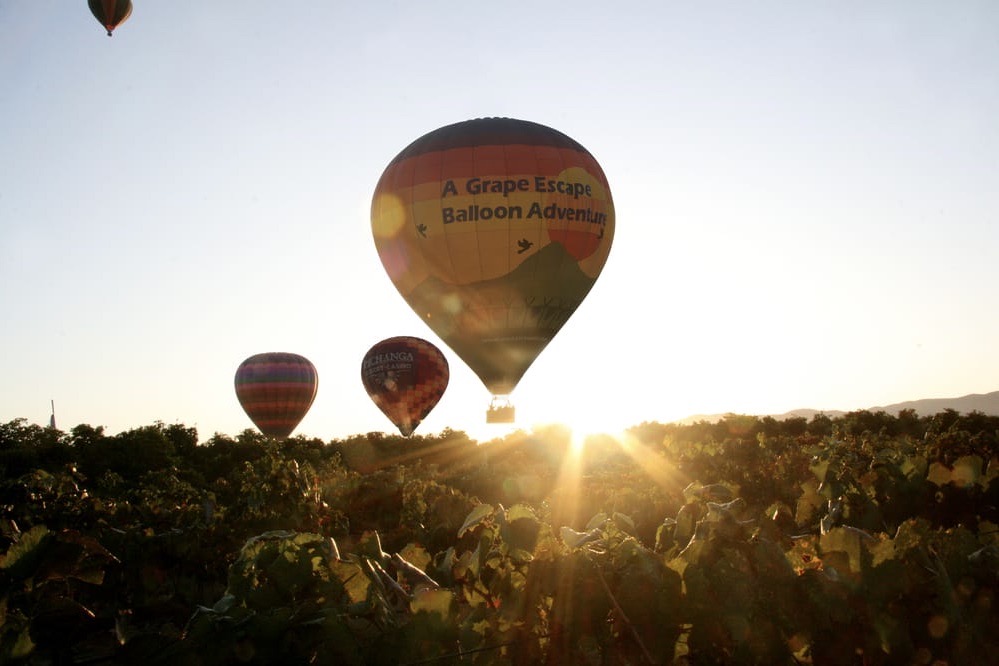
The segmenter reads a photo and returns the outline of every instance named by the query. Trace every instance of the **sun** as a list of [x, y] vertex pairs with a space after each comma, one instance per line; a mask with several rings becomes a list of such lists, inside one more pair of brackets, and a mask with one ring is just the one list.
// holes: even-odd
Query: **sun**
[[558, 463], [552, 483], [553, 492], [547, 498], [553, 524], [572, 526], [579, 530], [592, 516], [592, 503], [587, 495], [590, 484], [600, 477], [599, 471], [603, 465], [618, 465], [626, 459], [667, 492], [678, 492], [691, 481], [667, 460], [659, 443], [643, 441], [635, 434], [625, 430], [601, 427], [590, 420], [590, 427], [560, 422], [536, 423], [511, 431], [507, 441], [523, 440], [548, 442]]

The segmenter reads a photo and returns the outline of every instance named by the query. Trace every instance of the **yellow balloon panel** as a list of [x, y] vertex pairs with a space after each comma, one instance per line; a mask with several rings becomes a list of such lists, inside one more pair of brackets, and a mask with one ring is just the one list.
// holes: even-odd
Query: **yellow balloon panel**
[[372, 205], [372, 225], [377, 250], [394, 285], [423, 320], [471, 367], [494, 394], [510, 393], [529, 366], [569, 318], [592, 287], [607, 258], [614, 233], [614, 208], [606, 177], [596, 160], [580, 144], [551, 128], [525, 121], [492, 118], [469, 121], [439, 129], [414, 142], [389, 164], [378, 183]]

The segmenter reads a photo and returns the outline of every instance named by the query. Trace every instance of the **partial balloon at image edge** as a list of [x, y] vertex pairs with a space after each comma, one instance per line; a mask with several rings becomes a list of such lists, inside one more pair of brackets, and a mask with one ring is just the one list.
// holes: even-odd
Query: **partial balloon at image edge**
[[133, 8], [131, 0], [88, 0], [89, 8], [95, 19], [104, 27], [107, 32], [107, 36], [111, 37], [114, 30], [128, 19], [131, 15]]

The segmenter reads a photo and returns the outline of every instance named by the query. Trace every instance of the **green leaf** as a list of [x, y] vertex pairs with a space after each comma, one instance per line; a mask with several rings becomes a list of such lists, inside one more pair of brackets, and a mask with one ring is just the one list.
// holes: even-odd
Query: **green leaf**
[[602, 537], [602, 532], [598, 527], [585, 532], [579, 532], [567, 526], [563, 526], [560, 530], [560, 536], [565, 544], [570, 548], [577, 548], [592, 542], [599, 541]]
[[635, 524], [631, 517], [623, 513], [615, 512], [613, 515], [613, 521], [616, 527], [621, 530], [630, 534], [635, 534]]
[[719, 503], [726, 503], [734, 500], [734, 493], [730, 488], [722, 484], [710, 484], [701, 488], [697, 494], [699, 498], [704, 501]]
[[479, 525], [485, 518], [493, 513], [493, 509], [492, 505], [486, 504], [479, 504], [469, 513], [460, 529], [458, 531], [457, 536], [459, 539], [468, 531]]
[[363, 572], [360, 566], [354, 562], [344, 561], [334, 561], [330, 563], [330, 568], [334, 576], [340, 580], [344, 587], [351, 602], [357, 603], [363, 601], [367, 598], [371, 584], [370, 580]]
[[821, 495], [818, 491], [818, 483], [814, 480], [809, 480], [801, 484], [802, 493], [797, 501], [795, 517], [795, 522], [800, 525], [807, 525], [811, 524], [816, 520], [817, 516], [826, 506], [826, 498]]
[[809, 468], [819, 482], [824, 482], [830, 463], [828, 459], [820, 459], [822, 460], [817, 460], [810, 465]]
[[686, 503], [692, 502], [700, 498], [701, 492], [703, 485], [696, 481], [693, 481], [683, 488], [682, 492]]
[[222, 615], [228, 613], [237, 602], [237, 598], [230, 594], [224, 594], [213, 606], [211, 610]]
[[953, 465], [952, 480], [960, 487], [966, 488], [977, 484], [982, 477], [984, 462], [980, 456], [977, 455], [961, 456]]
[[455, 560], [452, 557], [453, 563], [451, 571], [453, 576], [456, 580], [462, 580], [474, 565], [475, 569], [470, 572], [474, 575], [477, 571], [477, 550], [475, 551], [465, 551], [460, 557]]
[[468, 649], [472, 649], [480, 647], [482, 642], [490, 628], [489, 620], [486, 617], [486, 612], [484, 607], [480, 605], [471, 612], [463, 621], [460, 628], [460, 640], [463, 648]]
[[800, 571], [816, 568], [820, 565], [821, 561], [818, 551], [818, 535], [807, 535], [793, 540], [793, 547], [785, 553], [788, 561], [795, 570]]
[[848, 558], [850, 572], [857, 574], [861, 573], [865, 556], [869, 548], [877, 543], [874, 537], [856, 528], [844, 526], [831, 529], [820, 537], [820, 547], [823, 553], [823, 559], [827, 559], [827, 554], [837, 552], [845, 553]]
[[295, 532], [287, 530], [272, 530], [260, 534], [247, 540], [246, 544], [257, 543], [268, 541], [280, 540], [293, 538], [296, 534]]
[[918, 455], [914, 455], [905, 457], [899, 468], [903, 475], [909, 478], [922, 478], [926, 475], [928, 466], [926, 459], [922, 456]]
[[893, 540], [895, 550], [900, 556], [904, 556], [912, 550], [922, 548], [927, 542], [931, 540], [932, 530], [928, 522], [922, 518], [913, 518], [905, 521], [899, 525]]
[[20, 659], [28, 657], [33, 651], [35, 646], [30, 636], [30, 631], [29, 627], [25, 627], [20, 633], [11, 651], [11, 657], [15, 659]]
[[516, 564], [525, 564], [533, 561], [534, 557], [530, 551], [518, 548], [513, 548], [508, 554], [509, 558]]
[[380, 537], [377, 531], [365, 531], [355, 544], [353, 551], [356, 555], [369, 557], [381, 563], [387, 560], [389, 556], [383, 551]]
[[434, 614], [440, 615], [442, 619], [446, 619], [450, 616], [452, 605], [454, 602], [454, 596], [451, 591], [444, 589], [422, 589], [415, 593], [410, 604], [412, 612], [417, 613], [423, 611]]
[[604, 527], [608, 519], [607, 513], [599, 512], [592, 517], [585, 527], [588, 530], [600, 528]]
[[533, 551], [537, 544], [538, 536], [542, 526], [531, 510], [520, 510], [516, 511], [512, 508], [507, 513], [507, 520], [500, 530], [500, 537], [510, 549], [521, 549]]
[[677, 513], [676, 520], [676, 526], [674, 532], [674, 537], [679, 547], [686, 547], [694, 535], [697, 523], [703, 515], [705, 509], [703, 503], [687, 503], [680, 507]]
[[935, 461], [934, 463], [930, 464], [926, 480], [939, 486], [945, 485], [952, 480], [952, 470], [943, 464]]
[[56, 536], [59, 546], [68, 545], [68, 549], [64, 547], [56, 549], [65, 553], [62, 557], [64, 566], [50, 572], [50, 578], [74, 578], [95, 585], [101, 585], [104, 580], [104, 566], [119, 561], [101, 543], [91, 536], [84, 535], [75, 530], [65, 529]]
[[533, 510], [526, 504], [519, 503], [506, 510], [506, 518], [509, 523], [519, 519], [529, 519], [533, 521], [538, 520]]
[[413, 543], [409, 543], [397, 554], [411, 564], [425, 571], [430, 564], [432, 559], [429, 553], [420, 545]]
[[872, 556], [872, 565], [875, 567], [895, 559], [897, 557], [894, 540], [881, 533], [877, 542], [872, 544], [869, 548]]
[[978, 526], [977, 532], [982, 543], [989, 544], [999, 545], [999, 525], [988, 520], [980, 520]]
[[30, 575], [34, 560], [36, 559], [42, 546], [54, 537], [45, 525], [36, 525], [26, 532], [22, 534], [19, 540], [9, 548], [5, 556], [0, 561], [0, 569], [8, 569], [12, 577], [16, 579]]

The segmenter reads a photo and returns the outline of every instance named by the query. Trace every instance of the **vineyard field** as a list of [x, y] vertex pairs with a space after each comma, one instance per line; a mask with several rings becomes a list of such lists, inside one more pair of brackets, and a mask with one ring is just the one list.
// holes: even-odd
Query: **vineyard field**
[[83, 423], [66, 432], [15, 420], [0, 425], [0, 664], [766, 664], [992, 664], [999, 646], [999, 417], [948, 410], [925, 416], [904, 409], [779, 419], [737, 415], [689, 424], [642, 423], [617, 436], [599, 435], [579, 442], [565, 426], [551, 426], [479, 443], [458, 430], [408, 438], [376, 432], [328, 441], [299, 436], [276, 441], [249, 430], [199, 441], [195, 428], [157, 423], [113, 435]]

